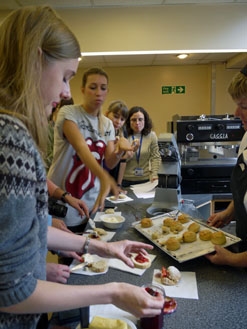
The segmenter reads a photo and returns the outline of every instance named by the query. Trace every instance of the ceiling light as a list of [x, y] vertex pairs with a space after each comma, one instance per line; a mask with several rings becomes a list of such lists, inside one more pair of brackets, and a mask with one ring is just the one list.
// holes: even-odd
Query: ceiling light
[[186, 52], [190, 54], [201, 53], [246, 53], [247, 49], [189, 49], [185, 50], [150, 50], [121, 51], [111, 51], [91, 52], [81, 52], [82, 57], [95, 56], [116, 56], [120, 55], [124, 56], [129, 55], [157, 55], [170, 54], [174, 54], [174, 55], [179, 53], [181, 54], [185, 54]]
[[178, 57], [176, 58], [183, 59], [184, 59], [188, 57], [188, 54], [180, 54], [176, 56]]

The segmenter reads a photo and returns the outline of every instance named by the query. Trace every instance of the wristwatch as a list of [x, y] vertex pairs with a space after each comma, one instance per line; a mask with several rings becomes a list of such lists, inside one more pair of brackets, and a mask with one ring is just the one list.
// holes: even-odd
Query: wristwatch
[[65, 191], [61, 197], [61, 201], [64, 201], [62, 202], [67, 203], [66, 198], [65, 200], [66, 195], [71, 195], [71, 193], [70, 193], [66, 191], [66, 193]]

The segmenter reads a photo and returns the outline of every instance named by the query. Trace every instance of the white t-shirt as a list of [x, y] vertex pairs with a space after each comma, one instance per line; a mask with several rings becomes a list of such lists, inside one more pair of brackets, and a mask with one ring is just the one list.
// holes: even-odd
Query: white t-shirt
[[[82, 162], [77, 155], [73, 147], [67, 141], [63, 134], [63, 124], [66, 119], [76, 123], [90, 150], [100, 165], [102, 165], [102, 161], [104, 157], [106, 147], [108, 142], [115, 139], [115, 133], [112, 121], [102, 115], [102, 128], [103, 134], [100, 133], [99, 128], [99, 121], [98, 117], [90, 115], [79, 105], [69, 105], [61, 108], [57, 118], [54, 130], [54, 154], [53, 161], [48, 173], [48, 177], [56, 184], [63, 189], [70, 193], [75, 197], [84, 201], [91, 211], [93, 207], [99, 192], [100, 186], [100, 182]], [[67, 226], [73, 226], [81, 224], [82, 220], [77, 210], [69, 206], [67, 214], [64, 220]]]

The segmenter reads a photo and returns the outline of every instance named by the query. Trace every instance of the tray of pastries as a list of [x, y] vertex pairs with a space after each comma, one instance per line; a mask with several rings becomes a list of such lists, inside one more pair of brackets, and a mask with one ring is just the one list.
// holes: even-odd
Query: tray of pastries
[[209, 226], [204, 222], [198, 219], [190, 217], [191, 216], [180, 212], [177, 216], [175, 211], [163, 215], [150, 218], [144, 218], [139, 222], [134, 225], [134, 228], [162, 250], [180, 263], [196, 258], [214, 251], [214, 245], [217, 244], [226, 247], [238, 242], [242, 239], [216, 228]]

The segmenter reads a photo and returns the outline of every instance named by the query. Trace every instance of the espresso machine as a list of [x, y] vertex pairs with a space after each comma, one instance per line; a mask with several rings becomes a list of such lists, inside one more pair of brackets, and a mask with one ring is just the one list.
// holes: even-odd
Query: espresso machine
[[174, 134], [170, 133], [164, 133], [159, 135], [158, 140], [159, 151], [161, 156], [161, 164], [158, 173], [158, 185], [155, 190], [155, 195], [153, 203], [147, 210], [147, 214], [151, 216], [156, 216], [160, 214], [166, 213], [172, 210], [180, 209], [181, 202], [181, 190], [180, 186], [181, 180], [181, 161], [178, 146]]
[[181, 160], [181, 174], [182, 178], [181, 185], [181, 190], [182, 194], [224, 193], [231, 193], [230, 186], [230, 179], [232, 170], [236, 163], [239, 146], [244, 133], [241, 120], [232, 116], [226, 115], [208, 116], [202, 115], [200, 116], [186, 116], [178, 117], [173, 123], [173, 129], [176, 136], [177, 143]]

